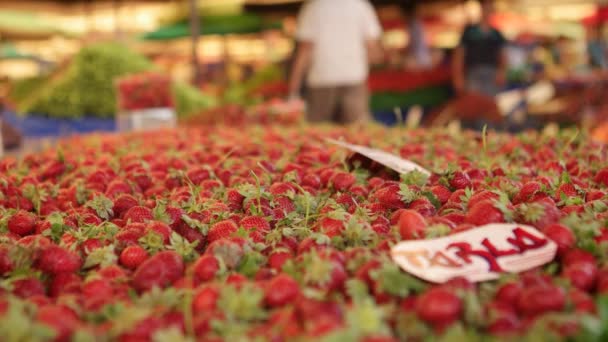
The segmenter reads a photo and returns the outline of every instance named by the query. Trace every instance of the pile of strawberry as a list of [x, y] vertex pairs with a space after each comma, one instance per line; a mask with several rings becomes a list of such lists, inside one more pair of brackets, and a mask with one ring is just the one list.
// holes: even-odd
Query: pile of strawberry
[[[211, 128], [75, 138], [48, 152], [26, 156], [20, 161], [0, 160], [0, 341], [400, 341], [419, 341], [556, 340], [605, 341], [608, 335], [608, 256], [608, 149], [573, 131], [528, 133], [516, 136], [439, 130], [391, 130], [383, 128], [283, 127]], [[546, 266], [519, 274], [505, 274], [500, 280], [475, 284], [458, 278], [441, 285], [427, 283], [402, 271], [390, 258], [390, 248], [399, 241], [447, 235], [491, 222], [515, 222], [534, 226], [559, 245], [558, 257]], [[401, 176], [322, 140], [328, 136], [379, 148], [415, 161], [433, 172], [431, 178], [415, 171]]]
[[147, 73], [135, 74], [123, 77], [117, 80], [116, 85], [118, 100], [118, 106], [120, 110], [131, 111], [155, 108], [169, 108], [173, 107], [172, 91], [171, 86], [171, 80], [169, 76], [158, 73], [148, 72]]

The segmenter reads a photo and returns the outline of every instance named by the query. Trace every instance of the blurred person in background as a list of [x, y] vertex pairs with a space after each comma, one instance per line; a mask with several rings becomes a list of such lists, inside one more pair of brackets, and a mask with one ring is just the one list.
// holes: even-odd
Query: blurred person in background
[[369, 121], [370, 117], [367, 81], [370, 63], [379, 63], [382, 58], [382, 50], [380, 41], [382, 30], [373, 7], [367, 0], [310, 0], [305, 2], [299, 14], [296, 35], [298, 46], [290, 76], [288, 91], [291, 98], [299, 98], [301, 85], [306, 81], [307, 87], [307, 116], [309, 121], [314, 122], [330, 121], [340, 123], [352, 123]]
[[430, 69], [433, 65], [432, 54], [426, 39], [426, 36], [423, 24], [418, 12], [418, 0], [405, 0], [401, 2], [401, 9], [405, 18], [409, 36], [408, 53], [413, 59], [414, 63], [413, 68], [420, 69]]
[[453, 64], [453, 80], [455, 89], [458, 93], [471, 92], [490, 96], [494, 96], [502, 90], [506, 83], [506, 60], [505, 47], [507, 42], [502, 33], [491, 25], [491, 18], [494, 12], [494, 4], [492, 0], [481, 0], [481, 20], [475, 24], [467, 25], [464, 30], [459, 45], [454, 53]]
[[587, 52], [589, 59], [590, 66], [595, 69], [607, 70], [608, 66], [607, 53], [608, 49], [602, 35], [602, 25], [595, 25], [597, 26], [592, 26], [587, 29]]

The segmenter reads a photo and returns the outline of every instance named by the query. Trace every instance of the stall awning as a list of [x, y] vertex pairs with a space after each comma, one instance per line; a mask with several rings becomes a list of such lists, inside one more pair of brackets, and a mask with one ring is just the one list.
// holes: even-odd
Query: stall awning
[[[206, 35], [213, 35], [240, 34], [255, 33], [271, 29], [281, 29], [281, 22], [270, 22], [264, 21], [261, 17], [251, 14], [240, 14], [238, 15], [214, 16], [203, 17], [201, 20], [201, 34]], [[189, 23], [186, 21], [180, 21], [180, 22], [163, 27], [155, 31], [145, 34], [143, 38], [147, 40], [168, 40], [186, 37], [190, 35]]]

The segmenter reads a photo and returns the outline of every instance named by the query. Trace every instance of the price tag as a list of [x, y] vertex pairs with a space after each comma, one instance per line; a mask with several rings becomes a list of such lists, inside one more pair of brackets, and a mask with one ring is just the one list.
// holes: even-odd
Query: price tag
[[407, 160], [395, 155], [381, 150], [369, 148], [364, 146], [356, 145], [332, 139], [327, 139], [328, 142], [345, 148], [352, 151], [360, 154], [393, 170], [399, 173], [408, 173], [414, 171], [418, 171], [428, 176], [432, 173], [421, 166], [411, 161]]
[[497, 279], [503, 273], [517, 273], [532, 269], [550, 262], [554, 259], [557, 249], [557, 245], [533, 227], [515, 224], [492, 224], [437, 239], [404, 241], [394, 246], [391, 252], [392, 258], [403, 270], [429, 282], [438, 283], [443, 283], [455, 277], [463, 277], [472, 282], [479, 282]]

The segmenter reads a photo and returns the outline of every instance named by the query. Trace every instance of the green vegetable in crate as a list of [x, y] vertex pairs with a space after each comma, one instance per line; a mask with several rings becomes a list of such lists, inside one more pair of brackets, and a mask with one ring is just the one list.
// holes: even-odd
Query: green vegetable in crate
[[84, 48], [77, 54], [65, 73], [60, 78], [50, 81], [45, 85], [46, 89], [23, 110], [28, 113], [43, 115], [60, 118], [74, 118], [86, 115], [100, 117], [111, 117], [115, 114], [116, 102], [116, 96], [114, 86], [114, 78], [121, 76], [153, 69], [153, 65], [144, 57], [130, 50], [124, 45], [103, 43]]
[[177, 82], [173, 84], [173, 92], [175, 108], [179, 116], [182, 117], [193, 115], [218, 105], [218, 100], [211, 96], [203, 94], [197, 89], [187, 84]]

